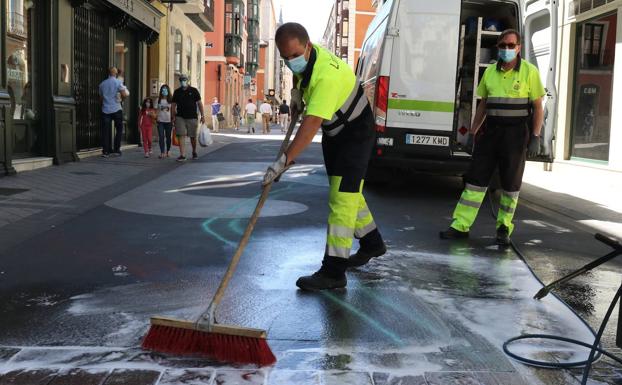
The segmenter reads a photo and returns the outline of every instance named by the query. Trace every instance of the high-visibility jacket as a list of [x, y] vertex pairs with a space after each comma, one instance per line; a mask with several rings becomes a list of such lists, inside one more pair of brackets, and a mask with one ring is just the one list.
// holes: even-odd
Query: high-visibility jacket
[[519, 58], [516, 66], [511, 70], [503, 72], [500, 61], [496, 66], [490, 66], [486, 69], [477, 89], [477, 95], [487, 100], [486, 107], [487, 119], [492, 122], [519, 123], [527, 119], [530, 115], [532, 102], [545, 95], [545, 90], [542, 84], [538, 70], [533, 64]]
[[329, 136], [335, 136], [343, 129], [346, 124], [353, 121], [360, 116], [369, 102], [365, 96], [362, 88], [353, 71], [349, 65], [324, 48], [314, 44], [305, 72], [296, 78], [298, 88], [303, 91], [303, 99], [306, 105], [306, 115], [316, 116], [323, 119], [322, 128], [325, 134]]

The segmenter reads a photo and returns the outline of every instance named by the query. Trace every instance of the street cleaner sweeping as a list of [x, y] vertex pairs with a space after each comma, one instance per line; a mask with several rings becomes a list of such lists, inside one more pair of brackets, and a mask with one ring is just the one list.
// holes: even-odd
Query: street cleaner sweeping
[[[346, 268], [364, 265], [372, 258], [383, 255], [387, 249], [362, 193], [364, 180], [375, 139], [374, 123], [371, 107], [355, 74], [347, 64], [325, 49], [312, 43], [305, 28], [297, 23], [286, 23], [279, 27], [275, 34], [275, 41], [281, 56], [294, 74], [295, 87], [292, 92], [291, 105], [293, 109], [301, 110], [303, 99], [306, 105], [306, 111], [300, 127], [291, 144], [280, 158], [268, 168], [262, 183], [266, 185], [278, 180], [313, 139], [320, 127], [323, 131], [322, 145], [324, 161], [329, 179], [329, 210], [326, 246], [321, 268], [312, 275], [300, 277], [295, 284], [301, 289], [312, 291], [346, 287]], [[360, 249], [350, 257], [354, 237], [360, 240]]]

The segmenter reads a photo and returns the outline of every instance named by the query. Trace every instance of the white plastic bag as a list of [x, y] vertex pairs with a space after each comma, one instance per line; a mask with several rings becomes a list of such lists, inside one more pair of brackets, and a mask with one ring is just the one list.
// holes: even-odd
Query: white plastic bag
[[199, 138], [198, 138], [200, 146], [205, 147], [210, 146], [213, 142], [213, 138], [212, 140], [211, 134], [206, 124], [202, 124], [200, 128], [199, 134]]

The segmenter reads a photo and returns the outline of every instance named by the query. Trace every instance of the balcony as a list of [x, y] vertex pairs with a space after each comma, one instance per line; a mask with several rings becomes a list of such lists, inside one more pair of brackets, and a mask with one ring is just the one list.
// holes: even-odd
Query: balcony
[[7, 33], [11, 35], [17, 36], [26, 39], [28, 36], [28, 31], [26, 22], [26, 18], [22, 14], [14, 12], [10, 12], [9, 15], [7, 29]]
[[238, 66], [241, 62], [241, 58], [242, 54], [241, 49], [242, 37], [236, 34], [226, 33], [225, 36], [225, 55], [227, 63]]
[[186, 16], [205, 32], [214, 32], [214, 0], [162, 0], [163, 3], [174, 3], [183, 11]]
[[255, 77], [259, 66], [258, 63], [248, 62], [247, 61], [245, 68], [245, 73], [251, 77]]
[[247, 21], [248, 37], [248, 41], [256, 42], [260, 40], [259, 31], [259, 21], [250, 19]]

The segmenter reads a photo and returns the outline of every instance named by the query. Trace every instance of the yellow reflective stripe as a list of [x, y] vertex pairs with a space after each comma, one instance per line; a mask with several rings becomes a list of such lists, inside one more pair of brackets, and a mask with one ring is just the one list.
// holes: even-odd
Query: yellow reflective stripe
[[362, 227], [355, 230], [355, 235], [358, 239], [363, 237], [377, 228], [377, 227], [374, 221], [372, 219], [372, 222]]
[[468, 184], [465, 185], [465, 189], [472, 191], [485, 193], [487, 191], [487, 187], [483, 186], [478, 186], [466, 183]]
[[362, 220], [369, 216], [371, 216], [371, 213], [369, 209], [367, 208], [360, 210], [357, 215], [357, 220]]
[[529, 116], [529, 111], [527, 110], [516, 110], [494, 109], [487, 109], [486, 112], [488, 116], [501, 117], [525, 117]]
[[329, 224], [328, 229], [328, 235], [345, 238], [352, 237], [355, 231], [355, 229], [344, 226], [332, 224]]
[[481, 205], [481, 202], [472, 202], [461, 198], [458, 203], [462, 205], [471, 207], [479, 209]]
[[326, 252], [328, 256], [343, 258], [349, 258], [350, 256], [350, 248], [346, 248], [338, 247], [330, 245], [327, 245]]

